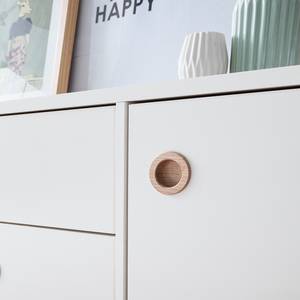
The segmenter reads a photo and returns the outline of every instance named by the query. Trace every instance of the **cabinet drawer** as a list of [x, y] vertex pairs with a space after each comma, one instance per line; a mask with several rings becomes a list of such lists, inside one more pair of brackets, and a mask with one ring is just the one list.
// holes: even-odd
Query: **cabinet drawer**
[[72, 229], [114, 233], [114, 198], [113, 194], [114, 176], [114, 107], [100, 107], [96, 108], [69, 110], [0, 117], [0, 221]]
[[105, 299], [109, 300], [113, 300], [113, 262], [114, 242], [113, 237], [49, 230], [12, 226], [0, 225], [0, 264], [1, 268], [0, 283], [0, 298], [7, 300], [20, 300], [24, 299], [37, 300], [80, 300], [84, 299], [93, 300]]
[[[129, 222], [129, 279], [129, 300], [169, 299], [178, 300], [186, 299], [193, 300], [203, 299], [210, 300], [271, 300], [300, 299], [300, 233], [300, 190], [299, 186], [300, 172], [300, 92], [295, 90], [197, 99], [179, 101], [131, 105], [129, 112]], [[159, 154], [174, 150], [185, 156], [191, 167], [191, 179], [187, 187], [180, 193], [172, 195], [162, 194], [153, 187], [149, 178], [149, 170], [152, 162]], [[173, 181], [157, 178], [170, 186]], [[169, 176], [168, 172], [162, 172], [162, 176]]]

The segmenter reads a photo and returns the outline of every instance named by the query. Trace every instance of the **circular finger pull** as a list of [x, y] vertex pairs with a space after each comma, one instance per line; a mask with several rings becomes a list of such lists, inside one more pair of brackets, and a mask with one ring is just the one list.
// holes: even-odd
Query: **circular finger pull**
[[175, 152], [167, 152], [157, 157], [153, 162], [150, 169], [150, 179], [153, 186], [156, 190], [163, 194], [168, 195], [172, 195], [177, 194], [184, 190], [188, 184], [191, 176], [191, 171], [190, 166], [188, 162], [184, 156]]

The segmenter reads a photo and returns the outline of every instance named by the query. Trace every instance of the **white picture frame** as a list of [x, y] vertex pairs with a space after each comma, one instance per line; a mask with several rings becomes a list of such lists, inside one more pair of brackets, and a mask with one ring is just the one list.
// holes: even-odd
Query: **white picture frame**
[[[47, 48], [46, 49], [43, 74], [39, 89], [34, 88], [29, 84], [30, 80], [25, 79], [20, 75], [15, 73], [8, 67], [4, 68], [0, 68], [0, 101], [10, 100], [24, 98], [44, 96], [67, 92], [72, 57], [72, 53], [79, 5], [79, 0], [52, 0], [52, 9], [50, 19]], [[29, 3], [33, 0], [18, 0], [16, 5], [20, 6], [20, 2], [24, 1]], [[41, 1], [39, 5], [42, 5], [43, 1]], [[30, 18], [30, 14], [28, 14], [28, 19]], [[46, 10], [44, 14], [48, 14]]]

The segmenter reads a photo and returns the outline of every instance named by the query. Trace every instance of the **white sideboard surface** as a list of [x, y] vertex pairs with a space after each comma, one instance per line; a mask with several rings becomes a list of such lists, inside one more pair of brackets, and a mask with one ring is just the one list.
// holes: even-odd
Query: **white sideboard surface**
[[283, 68], [205, 77], [193, 80], [169, 82], [147, 87], [130, 87], [84, 92], [41, 98], [0, 102], [0, 298], [6, 300], [79, 300], [83, 299], [92, 300], [200, 300], [293, 300], [300, 299], [300, 236], [299, 232], [300, 194], [299, 184], [300, 172], [300, 67]]

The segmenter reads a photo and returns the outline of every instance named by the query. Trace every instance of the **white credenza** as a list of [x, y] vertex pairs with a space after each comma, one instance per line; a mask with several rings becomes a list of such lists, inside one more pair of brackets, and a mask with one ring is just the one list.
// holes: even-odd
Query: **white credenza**
[[0, 103], [0, 299], [7, 300], [142, 300], [241, 300], [300, 300], [300, 294], [300, 72], [299, 67], [286, 68], [204, 78], [196, 80], [168, 83], [159, 86], [116, 89], [70, 94], [43, 99], [19, 100]]

